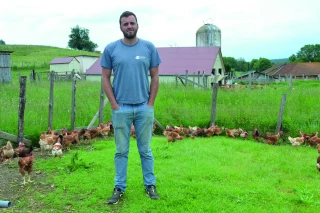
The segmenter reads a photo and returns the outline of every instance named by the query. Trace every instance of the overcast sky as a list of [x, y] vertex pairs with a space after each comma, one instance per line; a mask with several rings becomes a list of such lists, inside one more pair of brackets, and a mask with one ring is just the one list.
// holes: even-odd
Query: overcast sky
[[122, 38], [122, 34], [119, 28], [119, 15], [126, 10], [130, 10], [137, 15], [139, 26], [138, 37], [151, 41], [157, 47], [167, 47], [171, 46], [186, 47], [196, 46], [196, 31], [205, 23], [212, 23], [221, 29], [221, 45], [222, 55], [226, 57], [243, 58], [247, 61], [262, 57], [270, 59], [286, 58], [297, 53], [305, 44], [320, 44], [320, 0], [244, 0], [240, 1], [230, 0], [215, 1], [211, 0], [181, 1], [123, 0], [92, 0], [88, 1], [60, 0], [51, 1], [29, 0], [7, 0], [0, 4], [0, 38], [9, 44], [45, 45], [66, 48], [72, 28], [78, 25], [89, 30], [90, 39], [99, 46], [97, 50], [102, 51], [109, 42]]

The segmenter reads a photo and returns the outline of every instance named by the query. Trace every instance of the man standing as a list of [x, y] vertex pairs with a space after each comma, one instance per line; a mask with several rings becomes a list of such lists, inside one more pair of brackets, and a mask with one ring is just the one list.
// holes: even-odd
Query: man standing
[[[119, 21], [120, 29], [123, 33], [124, 37], [121, 39], [108, 44], [105, 48], [101, 58], [102, 76], [102, 81], [104, 90], [108, 98], [112, 108], [112, 122], [114, 129], [114, 136], [116, 147], [116, 151], [114, 159], [116, 175], [114, 180], [116, 184], [111, 197], [107, 202], [109, 204], [117, 204], [121, 197], [123, 196], [126, 189], [126, 183], [131, 124], [133, 124], [136, 132], [136, 137], [141, 163], [143, 175], [143, 180], [146, 194], [152, 199], [160, 199], [155, 187], [154, 160], [150, 145], [152, 137], [154, 117], [154, 104], [158, 90], [159, 82], [158, 67], [161, 62], [159, 55], [155, 47], [151, 42], [141, 39], [136, 36], [139, 27], [135, 13], [126, 11], [121, 14]], [[114, 76], [111, 85], [111, 77], [112, 71]], [[149, 75], [150, 73], [151, 81], [149, 86]]]

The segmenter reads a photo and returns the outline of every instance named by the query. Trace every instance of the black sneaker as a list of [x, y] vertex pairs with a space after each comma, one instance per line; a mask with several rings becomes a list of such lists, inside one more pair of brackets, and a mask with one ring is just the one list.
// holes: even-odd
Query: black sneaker
[[124, 192], [120, 191], [122, 190], [118, 188], [114, 188], [113, 192], [112, 197], [109, 198], [107, 202], [107, 204], [117, 204], [122, 196], [124, 195]]
[[156, 190], [156, 187], [154, 185], [150, 185], [146, 187], [145, 192], [146, 190], [146, 195], [150, 197], [152, 199], [156, 199], [154, 200], [159, 199], [160, 199], [160, 198]]

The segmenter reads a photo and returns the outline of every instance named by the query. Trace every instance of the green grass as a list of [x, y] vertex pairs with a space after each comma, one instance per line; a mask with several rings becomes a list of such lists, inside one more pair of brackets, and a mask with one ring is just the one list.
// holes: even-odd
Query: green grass
[[[40, 170], [49, 175], [47, 179], [35, 184], [45, 184], [53, 186], [48, 192], [39, 192], [34, 196], [27, 196], [20, 201], [17, 210], [48, 212], [52, 210], [63, 212], [73, 211], [78, 212], [317, 212], [320, 206], [320, 191], [319, 186], [320, 174], [315, 167], [315, 160], [318, 155], [314, 149], [309, 147], [273, 146], [254, 142], [250, 140], [231, 139], [224, 136], [207, 138], [185, 139], [173, 144], [167, 144], [165, 137], [154, 137], [152, 143], [153, 152], [155, 159], [155, 171], [157, 179], [157, 186], [161, 199], [155, 202], [146, 197], [143, 190], [141, 169], [139, 157], [135, 142], [132, 138], [129, 159], [127, 190], [123, 199], [118, 205], [107, 206], [105, 203], [113, 188], [114, 171], [113, 158], [115, 147], [112, 138], [106, 140], [93, 143], [91, 149], [82, 147], [79, 151], [73, 150], [60, 161], [51, 160], [35, 160], [35, 171]], [[74, 167], [71, 160], [75, 153], [79, 154]], [[35, 205], [30, 204], [31, 199], [37, 200]], [[27, 189], [31, 192], [36, 189], [31, 186]], [[69, 168], [76, 168], [72, 173]]]

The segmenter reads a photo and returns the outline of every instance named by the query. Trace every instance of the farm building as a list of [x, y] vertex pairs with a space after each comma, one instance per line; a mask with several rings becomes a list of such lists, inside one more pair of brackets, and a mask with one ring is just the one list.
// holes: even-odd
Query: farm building
[[279, 81], [283, 81], [290, 77], [292, 74], [292, 79], [316, 79], [320, 80], [320, 62], [306, 62], [304, 63], [282, 64], [276, 64], [270, 68], [261, 72], [258, 72], [254, 71], [250, 72], [238, 77], [237, 80], [244, 81], [248, 81], [251, 76], [252, 81], [255, 82], [262, 82]]
[[[201, 77], [209, 77], [216, 78], [219, 84], [224, 84], [225, 69], [224, 66], [221, 52], [220, 47], [162, 47], [157, 49], [161, 58], [162, 62], [159, 67], [160, 82], [171, 82], [176, 80], [175, 75], [186, 75], [186, 70], [188, 73], [188, 78], [189, 80], [200, 73]], [[87, 80], [101, 80], [101, 74], [100, 57], [85, 73]], [[209, 81], [212, 80], [209, 78], [205, 78]]]
[[80, 72], [80, 62], [74, 57], [66, 57], [64, 58], [57, 58], [53, 59], [50, 63], [50, 71], [54, 71], [58, 73], [71, 73], [73, 69], [76, 73]]
[[10, 58], [10, 54], [13, 52], [11, 51], [0, 51], [0, 83], [5, 82], [12, 82], [11, 69]]
[[95, 56], [83, 55], [78, 55], [80, 56], [75, 56], [75, 58], [79, 61], [80, 65], [80, 73], [84, 73], [86, 72], [88, 68], [90, 68], [95, 61], [99, 58], [99, 56]]
[[[88, 68], [92, 66], [92, 64], [100, 57], [96, 56], [83, 55], [79, 55], [77, 56], [73, 56], [62, 58], [57, 58], [53, 59], [50, 63], [50, 70], [53, 70], [57, 72], [71, 72], [73, 68], [74, 69], [78, 71], [75, 72], [84, 73], [85, 73]], [[73, 59], [75, 58], [76, 60]]]

